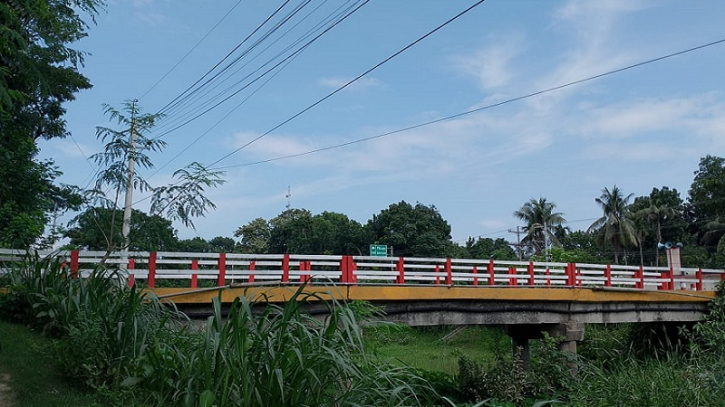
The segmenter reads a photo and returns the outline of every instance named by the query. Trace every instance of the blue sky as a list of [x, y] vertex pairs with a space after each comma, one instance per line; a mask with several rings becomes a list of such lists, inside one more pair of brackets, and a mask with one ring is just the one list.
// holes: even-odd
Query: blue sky
[[[180, 238], [230, 236], [238, 227], [258, 217], [269, 219], [284, 211], [290, 186], [292, 207], [344, 213], [362, 223], [391, 204], [402, 200], [436, 206], [452, 227], [453, 240], [462, 243], [470, 236], [516, 238], [505, 230], [520, 224], [511, 214], [530, 198], [544, 197], [556, 203], [573, 230], [586, 229], [601, 212], [594, 201], [604, 187], [616, 185], [637, 197], [666, 185], [686, 195], [701, 156], [725, 154], [725, 44], [720, 44], [545, 94], [431, 125], [323, 152], [256, 165], [247, 164], [367, 138], [543, 90], [725, 38], [725, 2], [713, 0], [688, 2], [660, 0], [564, 1], [489, 0], [321, 104], [214, 166], [225, 167], [227, 184], [208, 193], [218, 209], [196, 222], [197, 232], [177, 224]], [[283, 2], [256, 0], [112, 0], [77, 48], [89, 52], [82, 70], [95, 86], [68, 105], [67, 123], [73, 137], [41, 142], [42, 157], [54, 159], [64, 173], [60, 182], [85, 186], [95, 169], [84, 159], [102, 148], [94, 133], [96, 126], [114, 126], [102, 113], [103, 102], [119, 108], [124, 100], [137, 98], [146, 112], [157, 112], [222, 59]], [[173, 171], [195, 161], [208, 165], [268, 131], [471, 5], [475, 1], [373, 0], [311, 45], [273, 76], [268, 75], [197, 120], [163, 136], [169, 147], [151, 159], [162, 169], [142, 172], [153, 185], [168, 184]], [[208, 96], [237, 84], [262, 62], [280, 52], [336, 8], [352, 2], [313, 0], [279, 32], [292, 28], [286, 36], [272, 36], [260, 46], [266, 51], [248, 54]], [[152, 138], [188, 119], [203, 90], [185, 108], [170, 112]], [[170, 69], [230, 11], [229, 15], [170, 73]], [[304, 1], [292, 0], [282, 11], [290, 10]], [[148, 210], [148, 201], [140, 201], [137, 209]]]

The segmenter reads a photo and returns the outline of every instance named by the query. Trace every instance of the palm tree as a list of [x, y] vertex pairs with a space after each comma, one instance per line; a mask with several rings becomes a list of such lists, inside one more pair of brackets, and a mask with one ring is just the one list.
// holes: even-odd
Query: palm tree
[[666, 205], [662, 205], [658, 206], [654, 204], [637, 212], [638, 216], [640, 216], [649, 223], [654, 224], [656, 231], [657, 242], [661, 243], [663, 240], [661, 231], [662, 223], [668, 219], [673, 217], [677, 214], [677, 210]]
[[625, 197], [620, 189], [615, 185], [611, 191], [605, 187], [602, 191], [602, 195], [594, 200], [599, 204], [603, 211], [603, 216], [595, 221], [588, 229], [588, 232], [599, 232], [604, 244], [611, 244], [614, 249], [614, 261], [618, 264], [620, 249], [624, 248], [629, 243], [638, 245], [634, 224], [629, 215], [629, 201], [634, 194], [630, 194]]
[[566, 222], [561, 212], [554, 212], [556, 204], [540, 197], [538, 200], [532, 198], [522, 206], [523, 207], [512, 214], [519, 219], [526, 222], [524, 230], [528, 235], [523, 239], [523, 243], [530, 243], [533, 249], [535, 255], [540, 255], [546, 247], [547, 240], [556, 245], [560, 245], [555, 233], [562, 224]]

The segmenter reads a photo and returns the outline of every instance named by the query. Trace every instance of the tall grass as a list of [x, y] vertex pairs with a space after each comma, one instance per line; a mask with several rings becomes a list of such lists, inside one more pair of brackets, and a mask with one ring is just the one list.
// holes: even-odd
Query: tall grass
[[365, 352], [360, 327], [352, 309], [341, 304], [330, 303], [326, 320], [319, 320], [304, 312], [304, 303], [315, 298], [305, 296], [301, 288], [282, 306], [239, 298], [232, 303], [225, 316], [219, 299], [213, 300], [213, 313], [201, 333], [180, 326], [180, 315], [143, 291], [123, 286], [116, 273], [101, 269], [82, 280], [72, 278], [58, 261], [35, 259], [19, 266], [4, 279], [9, 292], [0, 299], [13, 310], [9, 318], [25, 321], [33, 321], [60, 338], [58, 357], [70, 377], [98, 390], [123, 397], [125, 404], [167, 406], [344, 406], [349, 405], [392, 406], [429, 405], [437, 397], [428, 384], [411, 369], [380, 363]]

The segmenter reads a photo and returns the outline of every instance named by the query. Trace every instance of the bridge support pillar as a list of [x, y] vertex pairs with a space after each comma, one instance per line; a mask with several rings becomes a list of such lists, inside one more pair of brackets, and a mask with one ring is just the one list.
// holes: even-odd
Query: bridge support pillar
[[505, 325], [505, 333], [512, 339], [513, 351], [514, 360], [519, 360], [526, 371], [530, 368], [530, 348], [529, 341], [533, 339], [541, 339], [543, 336], [544, 325], [540, 324], [517, 324], [513, 325]]
[[[577, 353], [577, 342], [584, 340], [584, 324], [576, 322], [568, 322], [556, 324], [523, 324], [505, 325], [505, 333], [512, 338], [514, 358], [520, 360], [524, 369], [529, 370], [531, 359], [529, 341], [533, 339], [542, 339], [546, 331], [550, 336], [561, 339], [559, 347], [561, 351], [573, 353]], [[572, 373], [576, 373], [576, 365], [571, 365]]]
[[559, 337], [563, 340], [560, 344], [560, 350], [566, 352], [577, 353], [577, 343], [584, 339], [584, 324], [577, 322], [567, 322], [553, 325], [548, 331], [551, 336], [555, 338]]

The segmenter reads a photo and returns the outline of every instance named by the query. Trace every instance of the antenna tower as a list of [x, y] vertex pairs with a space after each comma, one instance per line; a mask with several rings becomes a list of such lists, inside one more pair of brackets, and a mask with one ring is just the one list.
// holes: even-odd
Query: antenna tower
[[288, 210], [291, 208], [291, 204], [290, 199], [292, 195], [291, 196], [291, 191], [290, 186], [288, 186], [288, 190], [286, 195], [285, 196], [287, 199], [286, 209]]

